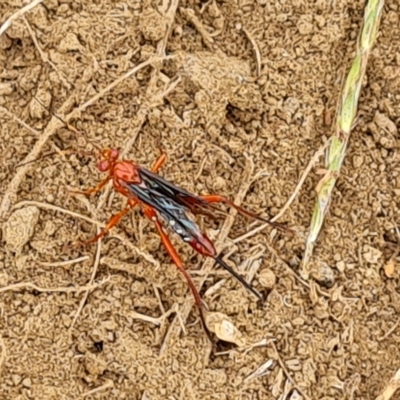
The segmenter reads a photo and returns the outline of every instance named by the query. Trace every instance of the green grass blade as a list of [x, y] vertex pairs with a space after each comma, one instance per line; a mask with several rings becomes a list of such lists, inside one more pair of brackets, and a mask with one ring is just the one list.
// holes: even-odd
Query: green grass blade
[[363, 79], [366, 69], [369, 54], [374, 44], [379, 28], [380, 19], [385, 0], [370, 0], [365, 7], [363, 25], [360, 32], [357, 44], [357, 52], [349, 71], [343, 89], [336, 124], [336, 128], [329, 147], [327, 151], [326, 164], [327, 172], [317, 186], [317, 198], [313, 213], [311, 220], [310, 231], [307, 238], [301, 273], [304, 279], [308, 279], [311, 271], [309, 266], [314, 247], [321, 229], [330, 204], [332, 193], [339, 175], [340, 171], [345, 155], [350, 133], [356, 117], [360, 92]]

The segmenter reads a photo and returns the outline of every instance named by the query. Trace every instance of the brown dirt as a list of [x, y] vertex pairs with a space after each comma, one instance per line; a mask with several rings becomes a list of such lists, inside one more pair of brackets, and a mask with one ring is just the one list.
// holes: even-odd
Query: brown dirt
[[[206, 279], [201, 293], [210, 310], [225, 314], [243, 336], [237, 342], [245, 347], [219, 342], [213, 355], [194, 308], [186, 318], [192, 299], [187, 286], [163, 250], [153, 226], [135, 211], [100, 245], [78, 250], [65, 249], [64, 244], [95, 235], [95, 225], [76, 216], [45, 208], [46, 203], [103, 222], [124, 205], [121, 196], [84, 198], [67, 194], [67, 187], [92, 187], [101, 179], [92, 159], [78, 155], [51, 156], [28, 165], [15, 195], [10, 197], [12, 207], [24, 200], [34, 201], [3, 223], [0, 262], [0, 287], [20, 283], [30, 283], [0, 293], [0, 399], [295, 399], [297, 389], [312, 399], [374, 399], [400, 366], [399, 334], [400, 289], [399, 258], [393, 258], [386, 276], [383, 270], [395, 252], [398, 241], [394, 227], [399, 226], [400, 186], [400, 7], [397, 0], [386, 1], [379, 38], [372, 52], [361, 97], [359, 115], [329, 214], [315, 252], [314, 262], [330, 280], [332, 287], [301, 283], [291, 271], [298, 271], [311, 214], [321, 161], [309, 176], [296, 201], [281, 219], [298, 232], [293, 238], [268, 229], [235, 244], [232, 240], [246, 233], [251, 222], [238, 217], [230, 228], [230, 221], [207, 221], [200, 222], [230, 257], [226, 259], [267, 295], [261, 306], [230, 277], [207, 264], [179, 241], [174, 241], [196, 283]], [[232, 198], [249, 183], [248, 173], [258, 177], [249, 187], [242, 204], [255, 211], [275, 216], [291, 194], [308, 162], [330, 134], [342, 78], [353, 55], [363, 13], [364, 1], [249, 0], [225, 1], [180, 0], [173, 18], [172, 32], [166, 44], [166, 53], [176, 57], [162, 63], [161, 73], [149, 66], [122, 82], [69, 122], [102, 146], [123, 147], [127, 157], [150, 166], [162, 147], [170, 157], [161, 175], [195, 193], [220, 192]], [[23, 19], [19, 18], [0, 40], [1, 200], [5, 195], [20, 163], [45, 133], [57, 127], [39, 154], [54, 152], [55, 147], [83, 150], [87, 144], [56, 121], [33, 99], [37, 97], [56, 114], [66, 114], [156, 52], [162, 55], [168, 20], [164, 15], [169, 1], [131, 0], [121, 3], [109, 1], [50, 0], [25, 15], [42, 51], [41, 56]], [[22, 6], [22, 1], [8, 0], [0, 2], [1, 22]], [[36, 135], [16, 122], [5, 109], [37, 130]], [[260, 49], [260, 76], [250, 36]], [[48, 265], [84, 256], [89, 258], [68, 265]], [[251, 374], [271, 359], [271, 365], [263, 374]], [[181, 315], [186, 332], [182, 332], [176, 315]], [[42, 288], [62, 288], [53, 292]]]

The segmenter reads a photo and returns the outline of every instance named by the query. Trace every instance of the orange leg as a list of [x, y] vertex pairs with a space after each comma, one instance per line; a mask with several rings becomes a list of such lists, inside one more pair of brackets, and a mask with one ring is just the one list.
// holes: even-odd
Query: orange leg
[[152, 168], [152, 172], [154, 173], [158, 172], [158, 171], [162, 166], [165, 162], [167, 157], [165, 153], [162, 153], [158, 158]]
[[157, 218], [155, 211], [149, 207], [144, 208], [144, 214], [151, 220], [154, 222], [161, 239], [164, 246], [174, 263], [182, 274], [183, 274], [191, 290], [195, 300], [195, 303], [199, 310], [201, 320], [204, 328], [211, 341], [211, 336], [209, 331], [206, 325], [203, 311], [202, 306], [202, 301], [199, 293], [192, 279], [184, 267], [180, 257], [175, 249], [172, 244], [169, 238], [165, 232], [160, 222]]
[[83, 242], [79, 242], [80, 245], [88, 245], [96, 242], [101, 238], [105, 236], [121, 219], [124, 215], [128, 213], [136, 204], [137, 206], [137, 201], [134, 199], [129, 199], [126, 207], [118, 213], [113, 216], [109, 221], [104, 229], [102, 229], [100, 233], [95, 236], [91, 239]]
[[261, 217], [257, 214], [253, 212], [247, 210], [239, 206], [234, 204], [231, 200], [223, 196], [217, 195], [203, 195], [198, 197], [200, 197], [208, 203], [222, 203], [226, 204], [231, 207], [235, 208], [239, 213], [246, 216], [269, 224], [285, 232], [291, 232], [291, 230], [287, 228], [283, 225], [279, 223], [271, 221]]
[[83, 191], [81, 190], [70, 190], [71, 193], [83, 194], [87, 195], [98, 192], [99, 191], [106, 185], [111, 178], [111, 176], [109, 176], [106, 178], [98, 184], [95, 188], [91, 188]]
[[208, 203], [223, 203], [229, 205], [229, 206], [234, 208], [240, 213], [247, 216], [267, 222], [266, 220], [254, 213], [234, 204], [232, 201], [227, 198], [223, 196], [217, 195], [201, 195], [203, 196], [198, 196], [207, 202]]

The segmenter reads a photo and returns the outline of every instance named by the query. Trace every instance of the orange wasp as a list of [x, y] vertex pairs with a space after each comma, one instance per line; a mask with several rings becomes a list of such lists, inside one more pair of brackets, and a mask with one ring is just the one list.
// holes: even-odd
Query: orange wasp
[[106, 149], [100, 151], [100, 160], [97, 168], [102, 172], [108, 173], [107, 177], [94, 188], [84, 191], [74, 191], [75, 193], [90, 194], [100, 191], [108, 181], [112, 180], [114, 189], [127, 198], [127, 203], [125, 208], [111, 218], [104, 229], [97, 235], [90, 240], [83, 242], [84, 245], [94, 243], [104, 236], [114, 226], [135, 206], [139, 205], [145, 216], [154, 222], [155, 226], [168, 253], [179, 270], [184, 276], [191, 290], [200, 313], [201, 320], [204, 328], [209, 336], [205, 322], [200, 295], [166, 232], [165, 228], [175, 233], [196, 251], [205, 256], [211, 257], [223, 268], [236, 278], [241, 284], [258, 298], [262, 299], [261, 294], [254, 289], [244, 278], [227, 265], [217, 253], [213, 243], [199, 228], [195, 221], [189, 216], [189, 212], [196, 214], [212, 215], [211, 212], [217, 210], [214, 203], [223, 203], [234, 208], [241, 214], [267, 223], [281, 230], [288, 231], [283, 225], [269, 221], [235, 204], [225, 197], [218, 195], [206, 195], [200, 196], [194, 195], [172, 184], [157, 174], [167, 158], [164, 153], [157, 159], [151, 171], [132, 161], [119, 160], [119, 149]]

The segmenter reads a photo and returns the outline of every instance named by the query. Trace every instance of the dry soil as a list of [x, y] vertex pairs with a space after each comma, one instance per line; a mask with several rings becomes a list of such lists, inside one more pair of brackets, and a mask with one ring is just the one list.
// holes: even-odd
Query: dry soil
[[[20, 18], [0, 37], [0, 198], [2, 205], [0, 268], [0, 399], [282, 399], [375, 399], [400, 366], [400, 279], [397, 228], [400, 224], [400, 11], [398, 0], [386, 0], [378, 40], [370, 57], [355, 126], [343, 168], [313, 260], [319, 281], [304, 282], [297, 278], [323, 160], [318, 160], [293, 204], [280, 220], [296, 231], [293, 237], [269, 228], [248, 237], [241, 237], [259, 225], [242, 217], [198, 218], [201, 226], [226, 254], [226, 261], [266, 296], [262, 305], [226, 273], [208, 263], [176, 238], [172, 239], [201, 292], [210, 313], [222, 313], [241, 333], [235, 344], [217, 340], [213, 351], [200, 323], [187, 285], [165, 252], [152, 223], [133, 210], [101, 244], [73, 250], [65, 245], [94, 236], [97, 221], [103, 223], [124, 206], [124, 199], [106, 188], [105, 195], [81, 196], [69, 194], [68, 188], [93, 188], [101, 178], [94, 159], [83, 153], [96, 146], [122, 148], [126, 157], [150, 167], [162, 148], [169, 156], [161, 175], [194, 193], [221, 193], [266, 216], [275, 216], [292, 193], [306, 165], [331, 134], [341, 84], [355, 50], [365, 2], [357, 0], [169, 0], [131, 0], [121, 1], [46, 0]], [[103, 89], [155, 54], [175, 57], [145, 67], [104, 93]], [[3, 0], [0, 4], [0, 23], [23, 6], [22, 0]], [[18, 166], [28, 156], [52, 155], [27, 165]], [[73, 132], [50, 113], [64, 117], [79, 133]], [[99, 92], [103, 96], [70, 115]], [[76, 153], [55, 153], [68, 148]]]

